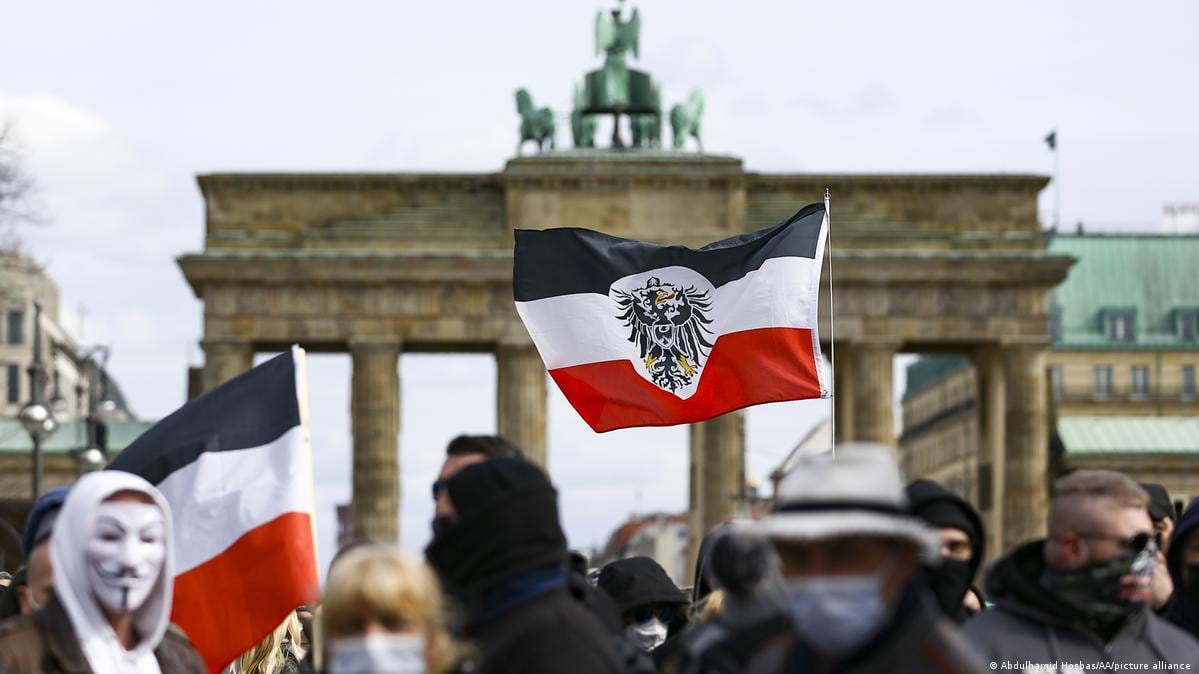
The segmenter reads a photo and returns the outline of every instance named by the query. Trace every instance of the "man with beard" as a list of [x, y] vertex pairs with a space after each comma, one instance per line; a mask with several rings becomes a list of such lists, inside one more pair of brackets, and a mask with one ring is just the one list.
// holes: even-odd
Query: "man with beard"
[[1182, 631], [1155, 615], [1149, 608], [1151, 582], [1157, 552], [1146, 492], [1124, 474], [1103, 470], [1080, 470], [1058, 480], [1050, 507], [1047, 539], [1026, 543], [998, 562], [988, 577], [987, 591], [997, 606], [967, 621], [962, 633], [992, 665], [1005, 662], [1060, 663], [1110, 663], [1114, 665], [1199, 662], [1199, 644]]
[[506, 672], [569, 672], [573, 674], [615, 674], [624, 670], [601, 622], [568, 593], [567, 545], [559, 521], [555, 489], [537, 466], [519, 459], [493, 458], [471, 464], [444, 481], [444, 500], [438, 500], [439, 527], [424, 554], [438, 574], [448, 595], [461, 607], [467, 620], [462, 636], [476, 645], [479, 654], [478, 671], [487, 674]]
[[54, 581], [52, 596], [39, 611], [0, 624], [0, 670], [8, 674], [42, 672], [95, 672], [99, 674], [150, 674], [179, 672], [200, 674], [206, 670], [197, 653], [177, 630], [168, 632], [173, 586], [173, 541], [170, 510], [163, 496], [141, 477], [117, 471], [103, 471], [83, 476], [70, 491], [59, 513], [50, 542]]
[[981, 611], [972, 587], [973, 581], [985, 555], [985, 533], [981, 517], [969, 503], [953, 492], [934, 482], [921, 479], [908, 484], [906, 490], [912, 514], [935, 529], [941, 542], [939, 565], [923, 565], [922, 572], [938, 606], [947, 617], [959, 624]]

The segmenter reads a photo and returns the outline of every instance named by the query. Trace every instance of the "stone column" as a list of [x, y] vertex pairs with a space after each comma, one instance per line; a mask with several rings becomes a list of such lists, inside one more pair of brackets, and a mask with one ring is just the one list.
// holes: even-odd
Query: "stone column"
[[996, 347], [986, 347], [975, 352], [973, 360], [978, 379], [977, 389], [980, 403], [978, 407], [980, 436], [978, 461], [990, 465], [990, 486], [979, 486], [989, 490], [990, 502], [978, 504], [989, 508], [985, 511], [987, 531], [987, 559], [996, 559], [1004, 553], [1004, 528], [1006, 444], [1006, 379], [1002, 352]]
[[744, 497], [744, 411], [735, 411], [699, 424], [699, 433], [703, 448], [702, 469], [702, 515], [700, 537], [704, 535], [736, 513]]
[[1049, 495], [1049, 477], [1047, 397], [1045, 382], [1045, 347], [1041, 345], [1006, 346], [1003, 355], [1003, 366], [1006, 372], [1005, 438], [1006, 452], [1004, 466], [1003, 500], [1005, 504], [1003, 516], [1004, 548], [1009, 549], [1019, 544], [1045, 535]]
[[852, 437], [854, 441], [879, 443], [892, 447], [897, 446], [894, 431], [894, 407], [892, 374], [893, 370], [892, 361], [898, 345], [893, 343], [860, 342], [854, 345], [853, 376], [852, 390], [854, 395], [852, 418]]
[[401, 345], [395, 341], [352, 341], [349, 346], [352, 362], [351, 407], [353, 445], [352, 536], [388, 543], [398, 543], [398, 517], [400, 493], [398, 436], [400, 415], [398, 361]]
[[528, 459], [547, 470], [547, 375], [543, 362], [532, 344], [517, 344], [501, 343], [497, 348], [497, 424], [499, 434], [516, 444], [522, 449]]
[[205, 339], [201, 344], [205, 354], [205, 360], [203, 376], [203, 389], [207, 391], [252, 368], [255, 351], [252, 342], [247, 340], [225, 339]]
[[854, 407], [855, 403], [854, 388], [854, 350], [850, 343], [844, 342], [838, 344], [835, 349], [835, 362], [833, 363], [834, 383], [833, 413], [835, 417], [836, 436], [834, 440], [834, 445], [852, 441], [854, 437]]

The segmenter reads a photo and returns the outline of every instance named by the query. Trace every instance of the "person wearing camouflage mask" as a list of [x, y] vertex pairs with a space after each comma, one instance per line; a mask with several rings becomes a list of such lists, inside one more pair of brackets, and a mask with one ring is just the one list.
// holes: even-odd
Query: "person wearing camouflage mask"
[[1144, 490], [1128, 477], [1113, 471], [1081, 470], [1058, 480], [1050, 508], [1047, 539], [1022, 545], [996, 564], [987, 578], [987, 593], [996, 600], [996, 609], [979, 614], [964, 625], [963, 634], [985, 660], [1001, 668], [1004, 662], [1059, 663], [1109, 663], [1118, 665], [1199, 662], [1199, 643], [1149, 610], [1150, 587], [1157, 556], [1153, 527], [1146, 509], [1148, 498]]

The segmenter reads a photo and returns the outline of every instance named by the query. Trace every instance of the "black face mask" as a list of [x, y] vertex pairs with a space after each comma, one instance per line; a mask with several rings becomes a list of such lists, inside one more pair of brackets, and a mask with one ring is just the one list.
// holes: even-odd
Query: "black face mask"
[[1185, 568], [1185, 581], [1183, 589], [1185, 593], [1193, 602], [1199, 602], [1199, 564], [1188, 564]]
[[432, 532], [435, 537], [443, 534], [454, 524], [454, 518], [449, 516], [436, 516], [431, 523]]
[[1093, 619], [1101, 621], [1119, 620], [1143, 608], [1145, 604], [1122, 597], [1122, 578], [1127, 575], [1152, 576], [1157, 549], [1152, 545], [1145, 550], [1128, 554], [1101, 562], [1093, 562], [1074, 569], [1061, 569], [1047, 568], [1043, 580], [1045, 587], [1066, 602]]
[[927, 582], [942, 613], [951, 618], [956, 619], [960, 616], [964, 617], [963, 599], [970, 586], [972, 578], [970, 562], [953, 559], [943, 558], [940, 565], [936, 567], [925, 567]]

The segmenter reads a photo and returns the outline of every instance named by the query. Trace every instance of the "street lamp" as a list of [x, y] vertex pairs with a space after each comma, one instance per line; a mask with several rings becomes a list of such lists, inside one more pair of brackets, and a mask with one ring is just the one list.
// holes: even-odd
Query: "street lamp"
[[36, 500], [40, 495], [41, 480], [43, 469], [42, 443], [57, 429], [57, 422], [51, 410], [43, 401], [46, 372], [42, 362], [41, 333], [40, 323], [42, 308], [41, 300], [34, 300], [33, 358], [28, 370], [30, 381], [30, 401], [20, 410], [19, 419], [33, 442], [32, 494], [31, 499]]

